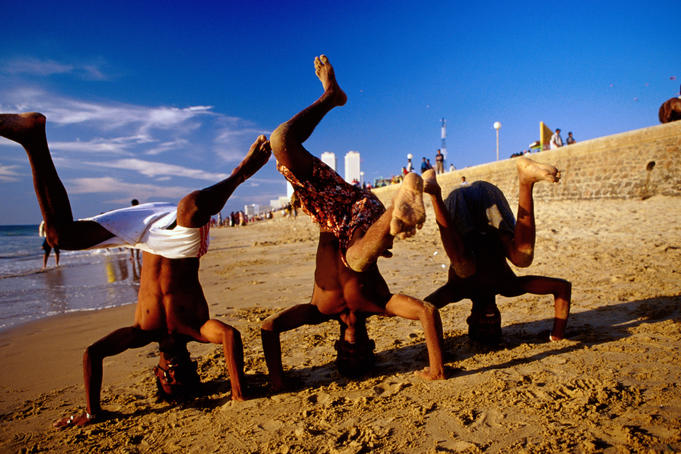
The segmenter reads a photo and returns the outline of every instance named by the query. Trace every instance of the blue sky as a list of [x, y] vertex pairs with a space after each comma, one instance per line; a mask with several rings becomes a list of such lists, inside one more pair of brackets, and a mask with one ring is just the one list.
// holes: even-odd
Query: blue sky
[[[440, 144], [440, 117], [448, 121], [448, 161], [461, 168], [495, 160], [494, 121], [501, 121], [501, 159], [537, 140], [540, 121], [573, 133], [579, 141], [657, 124], [657, 110], [663, 101], [678, 94], [681, 77], [681, 36], [678, 31], [681, 1], [651, 2], [423, 2], [378, 1], [220, 2], [42, 2], [4, 2], [0, 46], [0, 111], [41, 111], [48, 116], [48, 138], [57, 169], [69, 192], [75, 217], [85, 217], [128, 204], [130, 199], [176, 201], [187, 192], [210, 185], [230, 173], [258, 134], [267, 134], [322, 94], [313, 70], [314, 55], [327, 54], [350, 101], [329, 114], [305, 145], [312, 153], [335, 152], [340, 163], [347, 150], [359, 150], [366, 179], [398, 173], [408, 153], [432, 158]], [[0, 207], [3, 224], [39, 223], [40, 217], [25, 153], [13, 143], [0, 138]], [[235, 192], [224, 211], [238, 209], [246, 203], [265, 203], [285, 193], [285, 183], [271, 162]]]

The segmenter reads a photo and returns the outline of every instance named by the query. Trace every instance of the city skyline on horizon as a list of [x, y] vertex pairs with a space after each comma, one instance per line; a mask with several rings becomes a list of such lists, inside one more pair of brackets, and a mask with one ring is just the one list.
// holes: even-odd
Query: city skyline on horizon
[[[226, 2], [215, 4], [169, 4], [152, 0], [138, 4], [89, 2], [56, 3], [38, 0], [5, 4], [5, 38], [0, 45], [0, 112], [40, 111], [47, 115], [47, 136], [55, 165], [69, 194], [74, 217], [81, 218], [128, 205], [131, 200], [176, 202], [188, 192], [213, 185], [230, 174], [258, 135], [270, 132], [320, 97], [323, 88], [314, 73], [313, 57], [326, 53], [349, 100], [327, 114], [303, 146], [312, 153], [359, 151], [365, 182], [398, 175], [410, 152], [418, 165], [424, 155], [432, 160], [441, 144], [442, 118], [446, 118], [448, 162], [460, 169], [496, 160], [496, 132], [492, 124], [499, 121], [500, 160], [527, 148], [538, 136], [539, 122], [574, 133], [577, 142], [658, 124], [657, 111], [661, 103], [678, 94], [681, 71], [674, 20], [681, 14], [681, 2], [662, 0], [653, 8], [639, 2], [573, 2], [548, 6], [543, 2], [477, 4], [456, 2], [415, 4], [350, 1], [336, 5], [321, 3]], [[0, 138], [0, 206], [5, 224], [38, 224], [41, 217], [26, 156], [19, 145]], [[227, 212], [250, 203], [265, 205], [286, 191], [286, 183], [272, 160], [233, 193], [225, 208]]]

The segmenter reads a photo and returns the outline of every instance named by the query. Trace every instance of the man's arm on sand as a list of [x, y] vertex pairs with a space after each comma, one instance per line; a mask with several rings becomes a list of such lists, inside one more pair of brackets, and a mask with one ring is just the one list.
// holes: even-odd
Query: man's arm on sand
[[237, 329], [218, 320], [212, 319], [202, 325], [200, 332], [203, 339], [196, 339], [202, 342], [206, 341], [215, 344], [222, 344], [225, 358], [226, 368], [230, 377], [231, 389], [231, 396], [232, 400], [242, 401], [246, 399], [244, 392], [245, 385], [244, 381], [244, 364], [243, 345], [240, 333]]
[[316, 306], [309, 304], [300, 304], [287, 309], [280, 313], [269, 317], [262, 323], [261, 330], [261, 336], [264, 354], [270, 377], [271, 387], [273, 391], [278, 391], [284, 389], [283, 372], [283, 368], [281, 354], [280, 333], [297, 328], [303, 325], [315, 325], [329, 320], [333, 317], [321, 313]]
[[445, 378], [442, 354], [443, 331], [439, 312], [435, 306], [405, 295], [397, 294], [392, 296], [386, 305], [386, 311], [387, 315], [397, 316], [412, 320], [419, 320], [423, 326], [429, 358], [429, 366], [417, 373], [423, 377], [430, 380], [443, 379]]
[[144, 331], [136, 327], [127, 327], [116, 330], [88, 347], [83, 355], [83, 367], [87, 404], [87, 411], [78, 415], [73, 415], [58, 420], [53, 423], [54, 427], [62, 428], [72, 426], [84, 426], [94, 421], [97, 415], [101, 411], [100, 402], [100, 395], [103, 371], [102, 364], [105, 357], [113, 356], [131, 348], [139, 348], [159, 339], [156, 332]]

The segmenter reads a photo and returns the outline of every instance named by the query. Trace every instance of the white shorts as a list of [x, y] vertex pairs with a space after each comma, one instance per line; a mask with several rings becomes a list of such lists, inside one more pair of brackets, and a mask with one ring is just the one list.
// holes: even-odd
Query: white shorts
[[177, 219], [177, 206], [166, 202], [152, 202], [128, 207], [107, 212], [84, 220], [95, 221], [115, 236], [91, 248], [126, 247], [138, 249], [171, 259], [186, 258], [198, 258], [205, 254], [208, 248], [210, 222], [199, 228], [190, 228], [177, 225], [169, 229]]

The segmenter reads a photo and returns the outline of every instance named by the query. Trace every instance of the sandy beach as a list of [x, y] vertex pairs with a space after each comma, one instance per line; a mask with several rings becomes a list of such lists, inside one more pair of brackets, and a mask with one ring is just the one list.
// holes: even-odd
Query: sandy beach
[[[201, 261], [201, 278], [212, 315], [240, 329], [244, 341], [247, 380], [253, 400], [232, 403], [220, 347], [190, 343], [203, 383], [200, 397], [179, 406], [156, 401], [152, 369], [157, 360], [157, 346], [128, 351], [105, 361], [102, 403], [110, 418], [82, 429], [57, 430], [50, 426], [53, 420], [84, 408], [81, 358], [85, 346], [116, 328], [132, 324], [134, 306], [54, 317], [0, 333], [0, 414], [3, 424], [0, 443], [1, 452], [263, 452], [396, 453], [459, 452], [681, 452], [681, 198], [657, 196], [644, 200], [612, 200], [536, 202], [537, 244], [534, 265], [516, 272], [561, 277], [573, 282], [573, 300], [566, 341], [547, 343], [553, 315], [552, 297], [528, 296], [498, 299], [505, 341], [497, 351], [470, 344], [467, 334], [468, 299], [442, 308], [448, 380], [427, 383], [413, 373], [427, 363], [423, 332], [417, 321], [372, 317], [367, 328], [376, 343], [377, 365], [371, 374], [356, 382], [340, 377], [334, 365], [337, 325], [329, 323], [282, 334], [283, 363], [296, 389], [273, 396], [267, 389], [267, 373], [260, 342], [259, 321], [285, 307], [310, 300], [318, 228], [303, 214], [295, 220], [280, 218], [245, 227], [213, 229], [211, 251]], [[381, 259], [378, 264], [392, 291], [423, 298], [446, 281], [447, 261], [432, 214], [414, 238], [396, 242], [392, 259]]]

